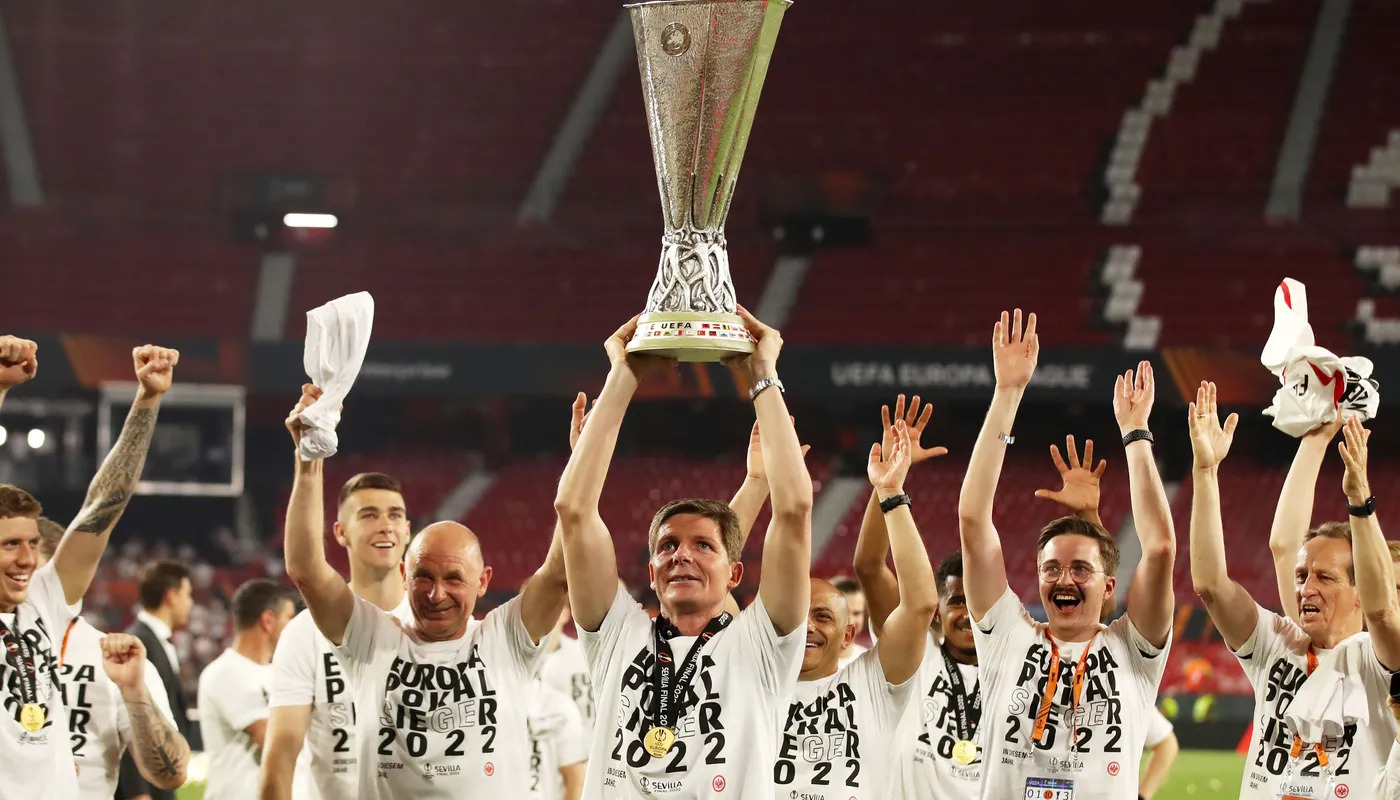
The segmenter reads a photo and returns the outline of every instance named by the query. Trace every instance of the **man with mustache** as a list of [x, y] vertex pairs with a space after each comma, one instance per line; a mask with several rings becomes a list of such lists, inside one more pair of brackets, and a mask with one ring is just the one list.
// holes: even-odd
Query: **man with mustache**
[[[1194, 490], [1191, 532], [1191, 571], [1194, 588], [1255, 689], [1254, 731], [1239, 796], [1253, 800], [1272, 800], [1282, 794], [1306, 798], [1341, 797], [1372, 783], [1384, 767], [1396, 729], [1387, 711], [1390, 671], [1400, 666], [1400, 602], [1396, 595], [1391, 556], [1376, 518], [1366, 470], [1368, 433], [1354, 417], [1345, 423], [1339, 450], [1346, 466], [1343, 482], [1349, 522], [1325, 522], [1307, 534], [1295, 557], [1294, 592], [1298, 622], [1260, 607], [1245, 588], [1228, 577], [1217, 470], [1232, 446], [1238, 415], [1231, 414], [1222, 426], [1218, 418], [1216, 386], [1203, 381], [1190, 411]], [[1307, 682], [1346, 680], [1352, 692], [1361, 692], [1369, 723], [1346, 722], [1341, 736], [1322, 734], [1307, 742], [1284, 718]]]
[[302, 414], [322, 393], [308, 384], [286, 421], [296, 449], [296, 476], [287, 516], [286, 550], [287, 574], [301, 591], [318, 629], [332, 642], [352, 690], [357, 722], [359, 797], [377, 800], [392, 798], [523, 797], [527, 791], [529, 748], [526, 697], [544, 654], [543, 643], [563, 610], [566, 586], [557, 534], [541, 567], [514, 598], [478, 621], [471, 618], [477, 601], [487, 590], [491, 575], [475, 533], [455, 522], [437, 522], [423, 529], [409, 545], [405, 572], [412, 620], [404, 624], [372, 602], [357, 596], [325, 559], [323, 534], [322, 461], [301, 458]]
[[738, 309], [757, 345], [754, 354], [725, 362], [748, 389], [762, 435], [760, 445], [771, 499], [772, 521], [765, 539], [758, 599], [736, 615], [724, 610], [729, 593], [742, 579], [740, 518], [726, 502], [704, 499], [672, 500], [655, 513], [648, 533], [649, 573], [662, 610], [655, 622], [617, 584], [617, 558], [610, 532], [599, 514], [599, 500], [626, 409], [644, 376], [674, 367], [671, 360], [626, 352], [638, 318], [626, 323], [604, 343], [612, 368], [559, 485], [556, 506], [563, 536], [571, 608], [593, 673], [597, 720], [583, 797], [592, 800], [664, 796], [677, 800], [712, 797], [773, 797], [778, 718], [793, 690], [801, 664], [810, 587], [812, 485], [775, 368], [782, 345], [781, 334]]
[[973, 622], [984, 704], [979, 742], [984, 765], [979, 797], [988, 800], [1035, 796], [1072, 796], [1078, 800], [1129, 800], [1137, 796], [1144, 731], [1140, 722], [1152, 708], [1165, 664], [1174, 611], [1172, 579], [1175, 542], [1170, 512], [1152, 453], [1148, 421], [1156, 390], [1149, 362], [1118, 377], [1112, 402], [1128, 460], [1133, 513], [1143, 553], [1130, 590], [1127, 614], [1107, 627], [1100, 624], [1100, 611], [1114, 587], [1119, 555], [1114, 537], [1097, 524], [1075, 517], [1063, 517], [1042, 528], [1036, 547], [1040, 596], [1049, 624], [1035, 624], [1008, 585], [1000, 537], [992, 521], [993, 500], [1006, 448], [1014, 444], [1013, 425], [1017, 408], [1037, 365], [1039, 350], [1035, 314], [1029, 315], [1023, 332], [1020, 309], [1002, 314], [993, 334], [996, 391], [972, 455], [958, 503], [967, 603]]
[[805, 653], [794, 696], [789, 705], [774, 772], [778, 797], [819, 795], [834, 786], [844, 795], [861, 800], [884, 798], [895, 782], [896, 751], [888, 744], [916, 688], [914, 678], [923, 659], [929, 625], [939, 605], [929, 560], [913, 518], [911, 500], [904, 490], [904, 480], [912, 461], [911, 433], [904, 419], [897, 420], [890, 441], [872, 446], [867, 470], [886, 528], [885, 539], [895, 558], [898, 603], [884, 620], [878, 644], [839, 667], [842, 652], [856, 632], [844, 594], [826, 580], [812, 579]]

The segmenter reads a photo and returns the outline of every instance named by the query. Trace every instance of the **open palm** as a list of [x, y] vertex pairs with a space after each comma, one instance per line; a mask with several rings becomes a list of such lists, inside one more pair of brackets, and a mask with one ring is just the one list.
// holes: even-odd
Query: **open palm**
[[[894, 419], [904, 421], [908, 429], [910, 441], [911, 464], [917, 464], [926, 460], [946, 455], [948, 451], [946, 447], [938, 446], [926, 448], [921, 445], [921, 437], [932, 416], [933, 408], [932, 403], [924, 404], [920, 412], [921, 400], [920, 395], [914, 395], [906, 413], [905, 406], [905, 395], [900, 393], [897, 397], [894, 413]], [[881, 443], [883, 450], [888, 451], [894, 444], [894, 430], [888, 405], [882, 405], [881, 413], [883, 434]]]
[[1057, 446], [1051, 445], [1051, 457], [1062, 479], [1062, 488], [1056, 491], [1042, 489], [1034, 492], [1036, 497], [1056, 501], [1077, 515], [1099, 509], [1101, 477], [1106, 469], [1106, 460], [1101, 460], [1095, 469], [1088, 468], [1093, 464], [1093, 440], [1086, 440], [1082, 462], [1079, 456], [1074, 437], [1070, 434], [1066, 439], [1066, 453], [1068, 461], [1062, 457]]
[[1237, 414], [1230, 414], [1222, 426], [1218, 417], [1216, 384], [1203, 381], [1198, 389], [1196, 401], [1189, 405], [1189, 421], [1194, 466], [1199, 469], [1213, 469], [1225, 459], [1231, 447], [1239, 418]]

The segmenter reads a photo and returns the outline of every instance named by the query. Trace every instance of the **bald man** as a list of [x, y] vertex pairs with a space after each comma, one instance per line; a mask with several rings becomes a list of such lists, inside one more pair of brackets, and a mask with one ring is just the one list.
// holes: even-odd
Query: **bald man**
[[841, 667], [841, 654], [857, 634], [846, 596], [829, 581], [812, 578], [805, 648], [796, 689], [788, 709], [774, 773], [778, 798], [826, 796], [833, 786], [840, 787], [839, 795], [857, 800], [885, 799], [895, 786], [897, 748], [891, 746], [899, 721], [916, 690], [915, 677], [922, 663], [929, 627], [939, 604], [932, 568], [912, 515], [910, 501], [902, 486], [911, 462], [910, 434], [903, 419], [894, 426], [892, 446], [886, 452], [876, 443], [869, 457], [868, 472], [883, 512], [898, 579], [899, 603], [886, 619], [878, 644]]
[[[474, 621], [475, 602], [486, 593], [491, 575], [475, 533], [455, 522], [438, 522], [427, 527], [410, 543], [405, 564], [410, 618], [402, 623], [373, 603], [357, 596], [323, 556], [323, 462], [298, 457], [285, 538], [287, 573], [301, 591], [317, 627], [335, 647], [357, 708], [359, 797], [367, 800], [526, 796], [530, 757], [526, 699], [544, 654], [543, 643], [561, 614], [567, 589], [557, 529], [544, 563], [513, 600]], [[298, 451], [303, 430], [300, 414], [320, 397], [320, 390], [308, 384], [286, 422]]]

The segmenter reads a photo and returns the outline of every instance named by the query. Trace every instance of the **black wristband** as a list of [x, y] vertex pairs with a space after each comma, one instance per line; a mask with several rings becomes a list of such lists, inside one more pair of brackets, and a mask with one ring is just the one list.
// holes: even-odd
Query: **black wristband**
[[878, 502], [882, 513], [888, 513], [901, 506], [910, 506], [912, 510], [912, 500], [906, 492]]
[[1351, 517], [1368, 517], [1374, 515], [1376, 508], [1375, 496], [1370, 496], [1362, 506], [1353, 506], [1348, 503], [1348, 512]]
[[1151, 444], [1155, 441], [1152, 433], [1146, 429], [1136, 429], [1123, 436], [1122, 442], [1125, 447], [1136, 441], [1146, 441]]

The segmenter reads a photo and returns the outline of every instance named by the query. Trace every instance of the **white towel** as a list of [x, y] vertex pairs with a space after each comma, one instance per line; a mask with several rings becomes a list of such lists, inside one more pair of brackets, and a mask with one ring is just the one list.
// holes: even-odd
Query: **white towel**
[[1347, 723], [1365, 727], [1369, 722], [1370, 704], [1362, 677], [1365, 667], [1363, 660], [1370, 649], [1363, 646], [1365, 633], [1345, 639], [1331, 651], [1320, 655], [1317, 668], [1303, 683], [1285, 713], [1285, 722], [1293, 733], [1311, 746], [1344, 736]]
[[1338, 413], [1348, 416], [1359, 416], [1364, 422], [1375, 417], [1378, 407], [1378, 384], [1371, 376], [1373, 365], [1368, 359], [1357, 357], [1339, 357], [1330, 351], [1315, 344], [1314, 332], [1308, 321], [1307, 294], [1304, 284], [1286, 277], [1276, 290], [1274, 299], [1275, 323], [1261, 356], [1261, 363], [1279, 377], [1281, 385], [1264, 415], [1273, 417], [1275, 427], [1291, 436], [1300, 437], [1312, 430], [1335, 420]]
[[374, 300], [368, 292], [360, 292], [341, 297], [308, 312], [304, 357], [304, 368], [312, 383], [323, 390], [322, 396], [302, 413], [301, 419], [306, 427], [301, 440], [300, 451], [303, 461], [328, 458], [337, 452], [338, 440], [335, 429], [341, 419], [341, 406], [360, 372], [370, 339], [374, 313]]

